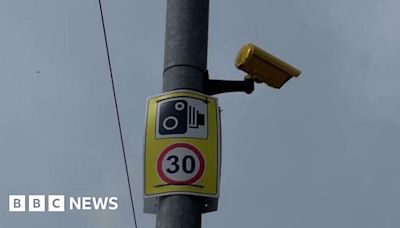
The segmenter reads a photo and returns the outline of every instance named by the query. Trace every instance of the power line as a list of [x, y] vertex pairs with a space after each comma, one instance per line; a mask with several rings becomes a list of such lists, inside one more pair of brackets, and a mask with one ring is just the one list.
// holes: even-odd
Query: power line
[[134, 221], [135, 228], [137, 228], [137, 223], [134, 205], [132, 192], [129, 175], [125, 149], [121, 124], [117, 99], [112, 68], [111, 63], [108, 44], [108, 40], [107, 38], [105, 25], [101, 0], [98, 0], [101, 17], [103, 32], [105, 43], [107, 55], [109, 70], [114, 100], [116, 116], [117, 116], [118, 128], [119, 129], [120, 141], [123, 155], [126, 174], [128, 185], [129, 191], [132, 210]]

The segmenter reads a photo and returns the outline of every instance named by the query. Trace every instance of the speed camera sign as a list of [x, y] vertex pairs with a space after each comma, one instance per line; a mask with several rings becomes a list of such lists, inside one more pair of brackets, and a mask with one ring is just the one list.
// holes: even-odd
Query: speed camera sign
[[178, 90], [149, 98], [147, 102], [144, 159], [144, 183], [144, 189], [145, 203], [154, 198], [159, 196], [175, 194], [187, 194], [213, 198], [218, 198], [219, 190], [220, 160], [220, 132], [219, 109], [216, 98], [196, 92], [185, 90]]

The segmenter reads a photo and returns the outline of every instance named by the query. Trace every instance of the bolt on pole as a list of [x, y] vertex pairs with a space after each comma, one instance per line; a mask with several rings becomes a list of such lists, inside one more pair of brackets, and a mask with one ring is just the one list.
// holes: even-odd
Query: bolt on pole
[[[166, 92], [178, 89], [188, 89], [204, 93], [206, 90], [206, 84], [208, 79], [207, 64], [208, 29], [209, 7], [209, 0], [167, 0], [166, 30], [163, 81], [163, 92]], [[159, 197], [156, 228], [201, 228], [201, 199], [195, 196], [185, 195], [173, 195], [169, 196]]]

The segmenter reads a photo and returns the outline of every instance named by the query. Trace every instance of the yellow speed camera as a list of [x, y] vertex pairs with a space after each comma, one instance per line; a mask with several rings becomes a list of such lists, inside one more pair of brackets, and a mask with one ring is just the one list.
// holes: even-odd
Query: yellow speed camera
[[240, 50], [236, 58], [235, 62], [235, 66], [239, 69], [245, 72], [251, 76], [256, 82], [263, 82], [270, 86], [274, 88], [279, 88], [283, 86], [290, 78], [300, 76], [301, 71], [292, 66], [258, 47], [250, 43], [243, 46]]

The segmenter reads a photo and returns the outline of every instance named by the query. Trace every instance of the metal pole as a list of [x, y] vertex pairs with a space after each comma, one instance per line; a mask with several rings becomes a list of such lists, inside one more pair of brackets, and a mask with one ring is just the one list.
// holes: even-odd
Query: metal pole
[[165, 45], [164, 65], [163, 84], [163, 92], [179, 89], [189, 89], [201, 92], [205, 92], [205, 84], [208, 77], [207, 70], [207, 56], [208, 32], [209, 0], [167, 0], [167, 7], [166, 28]]
[[[163, 82], [163, 92], [179, 89], [188, 89], [202, 92], [206, 92], [206, 84], [208, 79], [207, 64], [208, 28], [209, 6], [209, 0], [167, 0], [167, 7], [165, 47]], [[173, 195], [171, 196], [159, 197], [156, 228], [201, 228], [201, 199], [197, 197], [188, 195]]]

